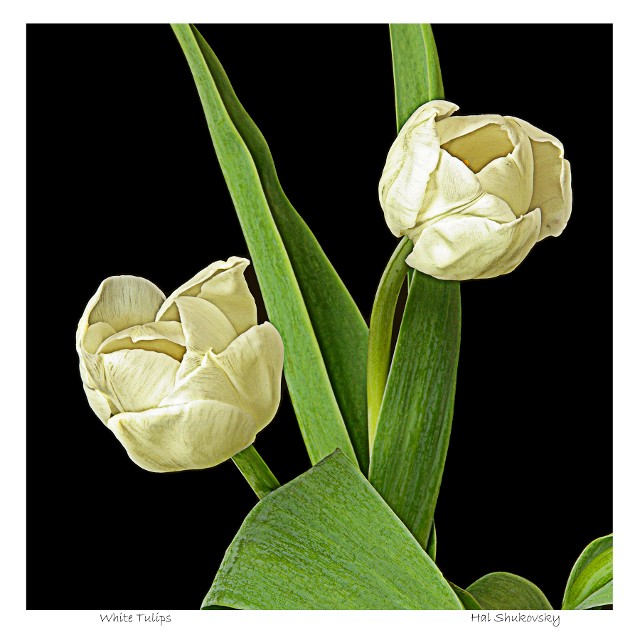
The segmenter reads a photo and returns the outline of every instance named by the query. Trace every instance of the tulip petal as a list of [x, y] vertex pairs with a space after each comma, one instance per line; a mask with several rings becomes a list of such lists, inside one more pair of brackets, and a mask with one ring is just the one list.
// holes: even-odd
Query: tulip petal
[[83, 315], [81, 322], [90, 325], [102, 322], [109, 324], [117, 332], [134, 325], [139, 325], [152, 322], [165, 297], [161, 290], [148, 280], [134, 276], [114, 276], [104, 280], [88, 304]]
[[445, 101], [432, 101], [417, 109], [404, 125], [390, 149], [379, 185], [379, 198], [388, 226], [396, 236], [402, 235], [416, 224], [416, 219], [423, 208], [424, 195], [432, 173], [436, 168], [440, 159], [440, 142], [436, 127], [436, 118], [446, 117], [458, 107]]
[[210, 356], [224, 372], [240, 397], [240, 407], [253, 416], [259, 428], [263, 428], [274, 418], [280, 399], [284, 351], [282, 339], [275, 327], [268, 322], [261, 325], [253, 327], [241, 335], [224, 351], [217, 355]]
[[[164, 353], [181, 362], [185, 352], [186, 340], [180, 323], [175, 321], [159, 321], [131, 327], [110, 336], [102, 342], [97, 350], [97, 354], [105, 354], [124, 349], [140, 349]], [[97, 325], [92, 325], [90, 329]]]
[[277, 330], [267, 322], [261, 325], [253, 327], [238, 337], [220, 355], [209, 352], [198, 369], [180, 381], [174, 392], [163, 400], [162, 406], [181, 404], [197, 399], [219, 400], [239, 407], [253, 417], [259, 430], [267, 425], [273, 418], [279, 405], [284, 351], [281, 337]]
[[100, 391], [91, 388], [84, 384], [83, 386], [89, 405], [94, 412], [105, 425], [107, 425], [109, 419], [112, 414], [112, 410], [108, 400]]
[[164, 398], [160, 406], [182, 405], [195, 400], [215, 400], [240, 407], [240, 397], [224, 371], [212, 358], [213, 353], [209, 352], [203, 356], [200, 356], [188, 365], [189, 373], [183, 376], [178, 372], [176, 387], [173, 392]]
[[216, 353], [224, 350], [237, 336], [236, 332], [227, 317], [213, 304], [203, 299], [194, 297], [178, 297], [175, 302], [178, 309], [185, 337], [187, 350], [201, 355], [212, 349]]
[[537, 240], [541, 217], [538, 209], [510, 222], [496, 222], [494, 218], [499, 217], [506, 218], [508, 206], [497, 198], [488, 194], [463, 213], [443, 217], [425, 227], [406, 261], [408, 265], [439, 279], [452, 280], [463, 280], [493, 277], [511, 272], [526, 256]]
[[157, 408], [138, 413], [122, 413], [112, 417], [107, 423], [133, 461], [144, 469], [155, 472], [165, 472], [207, 468], [223, 462], [248, 446], [254, 441], [257, 430], [254, 420], [239, 408], [212, 400], [200, 400], [181, 405]]
[[563, 231], [571, 214], [572, 202], [571, 174], [569, 162], [564, 159], [564, 148], [562, 144], [557, 138], [518, 118], [509, 118], [519, 124], [531, 140], [534, 164], [533, 193], [529, 209], [540, 208], [542, 216], [542, 222], [539, 240], [549, 236], [558, 236]]
[[248, 260], [240, 258], [234, 258], [227, 261], [230, 263], [235, 260], [234, 264], [224, 271], [219, 272], [213, 277], [202, 284], [201, 290], [198, 296], [212, 303], [222, 311], [234, 328], [237, 334], [240, 334], [257, 324], [257, 311], [254, 298], [249, 289], [244, 274], [245, 269], [249, 264]]
[[86, 326], [86, 330], [81, 340], [80, 346], [90, 353], [94, 354], [105, 340], [117, 332], [115, 330], [110, 324], [103, 322], [98, 322], [94, 324]]
[[[174, 291], [166, 300], [157, 313], [156, 320], [179, 320], [178, 310], [174, 303], [180, 297], [199, 297], [214, 303], [218, 306], [220, 299], [230, 295], [240, 294], [245, 298], [243, 310], [251, 313], [251, 306], [246, 298], [253, 301], [253, 297], [247, 289], [243, 289], [238, 283], [233, 282], [238, 276], [244, 281], [243, 271], [249, 263], [248, 259], [236, 257], [231, 257], [226, 261], [217, 261], [202, 270], [187, 282]], [[237, 318], [234, 313], [234, 302], [222, 302], [221, 310], [225, 312], [224, 306], [230, 307], [233, 317], [228, 317], [234, 326], [243, 324], [242, 318]], [[225, 275], [227, 271], [233, 271], [234, 275], [230, 279]], [[218, 288], [214, 282], [219, 279], [223, 281]], [[212, 292], [213, 297], [218, 299], [209, 300], [208, 292]], [[257, 317], [253, 323], [257, 322]]]
[[507, 121], [503, 127], [514, 149], [504, 157], [498, 157], [487, 164], [476, 174], [483, 188], [489, 193], [505, 201], [516, 216], [522, 216], [532, 209], [530, 205], [533, 191], [534, 169], [533, 155], [529, 138], [519, 125]]
[[505, 121], [503, 117], [498, 115], [480, 115], [478, 116], [459, 116], [442, 120], [437, 123], [437, 128], [442, 148], [452, 155], [465, 163], [476, 174], [490, 162], [498, 158], [505, 156], [514, 150], [514, 145], [504, 128]]
[[482, 196], [484, 192], [478, 179], [470, 169], [461, 161], [445, 151], [441, 151], [439, 161], [428, 182], [421, 207], [421, 211], [415, 222], [415, 227], [406, 234], [413, 240], [419, 236], [421, 230], [425, 224], [443, 215], [451, 215], [469, 206], [475, 201]]
[[[99, 356], [103, 364], [104, 382], [96, 380], [98, 386], [113, 402], [120, 412], [143, 411], [158, 406], [162, 399], [173, 391], [179, 364], [175, 359], [165, 354], [139, 349], [121, 350]], [[105, 389], [101, 388], [104, 383]]]

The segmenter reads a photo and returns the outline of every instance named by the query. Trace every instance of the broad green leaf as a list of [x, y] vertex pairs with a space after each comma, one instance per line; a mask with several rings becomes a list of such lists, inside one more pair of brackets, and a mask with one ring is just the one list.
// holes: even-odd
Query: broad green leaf
[[280, 184], [270, 150], [264, 137], [238, 99], [224, 70], [211, 48], [196, 29], [192, 27], [193, 32], [231, 120], [244, 141], [255, 163], [267, 201], [288, 255], [307, 308], [334, 392], [362, 470], [366, 474], [369, 462], [369, 451], [367, 429], [366, 369], [368, 328], [355, 303], [309, 228], [288, 200]]
[[411, 114], [421, 105], [431, 100], [444, 99], [444, 90], [436, 46], [431, 27], [425, 24], [391, 24], [390, 30], [395, 90], [397, 131], [399, 131]]
[[351, 462], [339, 450], [302, 475], [266, 496], [250, 513], [228, 549], [210, 590], [203, 602], [203, 607], [224, 606], [242, 609], [463, 609], [462, 605], [437, 567], [388, 506]]
[[482, 608], [479, 604], [477, 600], [468, 592], [449, 581], [449, 584], [452, 588], [463, 605], [466, 610], [481, 610]]
[[382, 405], [372, 452], [369, 477], [371, 482], [424, 547], [431, 528], [447, 451], [452, 421], [460, 337], [460, 306], [459, 283], [437, 280], [416, 271], [410, 289]]
[[214, 146], [251, 255], [269, 318], [281, 334], [285, 349], [284, 369], [292, 402], [308, 452], [313, 464], [338, 447], [355, 461], [355, 455], [339, 407], [337, 403], [300, 289], [280, 234], [271, 214], [254, 161], [244, 141], [230, 118], [191, 28], [187, 25], [173, 25], [173, 29], [189, 63], [203, 107]]
[[505, 572], [495, 572], [484, 576], [465, 589], [473, 596], [482, 609], [495, 610], [499, 609], [514, 610], [551, 610], [552, 607], [542, 591], [531, 582], [519, 576]]
[[611, 534], [594, 540], [586, 547], [576, 562], [569, 577], [563, 598], [562, 609], [587, 609], [613, 603], [613, 535]]

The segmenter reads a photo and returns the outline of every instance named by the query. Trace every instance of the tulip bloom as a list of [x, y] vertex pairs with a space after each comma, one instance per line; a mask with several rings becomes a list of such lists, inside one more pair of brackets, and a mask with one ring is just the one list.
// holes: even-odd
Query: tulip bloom
[[419, 107], [404, 125], [389, 152], [379, 186], [380, 201], [388, 226], [396, 236], [409, 236], [415, 247], [406, 260], [408, 265], [439, 279], [458, 280], [493, 277], [510, 272], [523, 260], [536, 242], [548, 236], [558, 236], [565, 227], [571, 212], [572, 193], [569, 162], [564, 159], [564, 148], [556, 138], [517, 118], [495, 115], [450, 117], [459, 107], [447, 101], [436, 100]]
[[228, 260], [213, 263], [166, 298], [158, 288], [146, 279], [132, 276], [118, 276], [105, 279], [89, 302], [78, 325], [76, 345], [80, 360], [80, 371], [86, 396], [93, 411], [111, 429], [135, 463], [147, 470], [159, 472], [204, 468], [217, 465], [250, 445], [258, 432], [272, 420], [279, 404], [283, 361], [283, 343], [277, 330], [268, 322], [257, 326], [256, 304], [243, 276], [249, 260], [233, 257]]

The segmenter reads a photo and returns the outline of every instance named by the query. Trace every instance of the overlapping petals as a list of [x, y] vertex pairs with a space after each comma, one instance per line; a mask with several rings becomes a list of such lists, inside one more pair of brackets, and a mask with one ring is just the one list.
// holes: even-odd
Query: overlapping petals
[[379, 196], [387, 224], [396, 236], [407, 236], [414, 242], [414, 249], [407, 259], [409, 265], [436, 278], [458, 280], [493, 277], [510, 272], [523, 260], [536, 242], [550, 235], [558, 236], [565, 227], [571, 212], [570, 165], [564, 158], [564, 148], [557, 139], [519, 119], [494, 115], [450, 117], [459, 107], [446, 101], [432, 101], [419, 108], [407, 121], [390, 150], [379, 186]]
[[91, 407], [101, 420], [112, 430], [136, 463], [150, 471], [170, 471], [208, 467], [220, 463], [251, 444], [257, 433], [272, 420], [279, 403], [283, 356], [282, 340], [274, 327], [268, 323], [257, 326], [256, 305], [243, 276], [248, 260], [236, 257], [213, 263], [166, 298], [157, 287], [145, 279], [132, 276], [116, 276], [104, 281], [88, 304], [78, 326], [76, 341], [84, 390]]

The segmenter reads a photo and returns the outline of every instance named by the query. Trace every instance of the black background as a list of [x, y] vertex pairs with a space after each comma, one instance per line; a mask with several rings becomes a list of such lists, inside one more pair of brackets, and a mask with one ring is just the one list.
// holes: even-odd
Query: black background
[[[192, 609], [200, 606], [226, 548], [256, 499], [231, 461], [209, 470], [164, 475], [148, 473], [131, 463], [122, 447], [92, 413], [82, 393], [73, 336], [84, 306], [103, 278], [123, 272], [147, 277], [168, 293], [212, 261], [248, 253], [214, 153], [193, 81], [179, 46], [168, 26], [30, 26], [28, 33], [28, 609]], [[612, 28], [607, 25], [434, 25], [446, 94], [465, 113], [500, 113], [518, 116], [559, 137], [573, 166], [574, 214], [561, 238], [542, 241], [514, 273], [497, 279], [462, 283], [463, 329], [454, 425], [437, 513], [438, 563], [447, 578], [464, 587], [485, 573], [502, 570], [517, 573], [535, 582], [558, 608], [571, 566], [587, 542], [612, 530], [611, 339], [611, 62]], [[387, 229], [377, 199], [377, 182], [395, 132], [392, 68], [386, 25], [220, 25], [200, 28], [224, 65], [238, 95], [268, 140], [286, 193], [314, 232], [367, 319], [378, 280], [397, 241]], [[308, 461], [286, 393], [276, 418], [255, 444], [282, 483], [308, 469]]]

